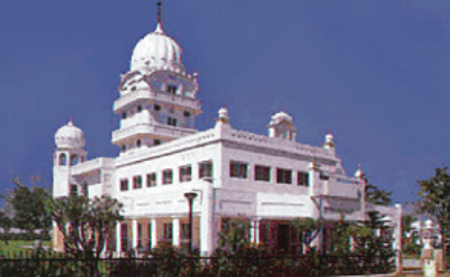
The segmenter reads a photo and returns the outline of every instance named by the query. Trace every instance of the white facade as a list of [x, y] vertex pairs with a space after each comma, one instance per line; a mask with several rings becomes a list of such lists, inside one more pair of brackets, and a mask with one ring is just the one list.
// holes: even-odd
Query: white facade
[[365, 184], [362, 173], [359, 169], [355, 177], [346, 175], [336, 154], [332, 134], [326, 134], [324, 145], [320, 147], [305, 145], [296, 141], [296, 130], [291, 116], [283, 110], [268, 119], [268, 136], [233, 129], [232, 121], [225, 106], [221, 108], [213, 127], [201, 132], [195, 129], [194, 120], [201, 111], [201, 103], [196, 97], [199, 90], [196, 73], [190, 74], [186, 72], [182, 63], [181, 48], [173, 39], [166, 35], [159, 21], [157, 28], [138, 42], [131, 59], [130, 71], [122, 76], [119, 98], [115, 101], [113, 109], [120, 117], [120, 129], [112, 131], [112, 142], [122, 149], [118, 157], [87, 160], [83, 132], [70, 122], [59, 130], [55, 136], [54, 179], [53, 196], [57, 197], [82, 192], [85, 184], [90, 196], [110, 195], [124, 204], [124, 214], [126, 221], [117, 225], [114, 247], [118, 253], [127, 248], [138, 248], [154, 246], [160, 241], [169, 240], [177, 246], [184, 242], [188, 207], [183, 193], [193, 191], [199, 193], [194, 202], [194, 241], [202, 252], [210, 252], [214, 249], [215, 239], [222, 219], [239, 217], [250, 220], [252, 226], [251, 237], [254, 242], [264, 239], [262, 233], [264, 223], [287, 222], [293, 218], [307, 217], [331, 221], [336, 221], [342, 211], [348, 220], [363, 220], [365, 212], [364, 197]]

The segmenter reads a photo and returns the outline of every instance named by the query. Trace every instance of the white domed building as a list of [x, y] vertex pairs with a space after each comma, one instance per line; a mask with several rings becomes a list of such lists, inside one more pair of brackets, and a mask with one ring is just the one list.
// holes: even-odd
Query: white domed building
[[[232, 127], [232, 117], [225, 106], [220, 109], [214, 127], [205, 131], [198, 131], [194, 126], [195, 117], [201, 113], [201, 102], [196, 98], [199, 91], [196, 73], [187, 73], [182, 62], [182, 50], [175, 40], [165, 33], [158, 18], [156, 30], [148, 34], [137, 43], [131, 58], [130, 70], [122, 76], [119, 88], [119, 98], [114, 102], [113, 109], [120, 119], [120, 127], [112, 132], [112, 143], [121, 149], [117, 157], [87, 159], [84, 135], [71, 121], [55, 133], [54, 178], [53, 197], [82, 193], [86, 184], [89, 197], [110, 195], [124, 204], [124, 221], [119, 223], [107, 248], [119, 255], [130, 248], [141, 252], [165, 241], [178, 246], [188, 242], [188, 202], [184, 196], [185, 192], [195, 192], [198, 196], [194, 199], [193, 241], [202, 253], [211, 253], [216, 245], [217, 235], [224, 221], [234, 218], [241, 218], [250, 221], [249, 235], [254, 243], [264, 243], [273, 249], [298, 253], [301, 249], [289, 224], [292, 218], [316, 218], [329, 223], [323, 235], [314, 242], [325, 249], [332, 247], [333, 223], [338, 220], [341, 212], [345, 213], [347, 220], [364, 220], [366, 206], [364, 198], [365, 182], [361, 169], [356, 176], [347, 176], [335, 151], [332, 133], [326, 135], [324, 146], [310, 146], [296, 141], [296, 130], [293, 119], [284, 109], [270, 118], [268, 126], [268, 136], [237, 130]], [[63, 250], [62, 239], [54, 229], [53, 246], [55, 250]], [[397, 218], [394, 209], [390, 218]]]

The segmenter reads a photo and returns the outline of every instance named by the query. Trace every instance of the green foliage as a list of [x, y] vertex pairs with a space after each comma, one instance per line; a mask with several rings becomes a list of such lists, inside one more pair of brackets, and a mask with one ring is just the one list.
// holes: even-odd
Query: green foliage
[[384, 273], [392, 271], [395, 266], [394, 262], [395, 262], [396, 251], [392, 248], [393, 242], [392, 231], [377, 211], [371, 211], [367, 213], [368, 218], [365, 222], [360, 222], [353, 227], [352, 234], [353, 239], [356, 245], [355, 252], [364, 258], [364, 265], [362, 268], [363, 273]]
[[226, 252], [232, 253], [234, 254], [238, 253], [240, 249], [245, 247], [250, 243], [248, 233], [249, 235], [249, 230], [250, 226], [248, 221], [246, 221], [239, 219], [233, 220], [224, 220], [222, 223], [223, 227], [221, 232], [219, 232], [218, 237], [218, 248]]
[[310, 251], [312, 242], [319, 234], [321, 230], [322, 225], [321, 225], [320, 221], [309, 218], [296, 218], [291, 220], [291, 225], [296, 232], [297, 238], [297, 240], [299, 235], [301, 239], [301, 243], [306, 247], [306, 252], [308, 253]]
[[376, 186], [372, 184], [369, 184], [368, 179], [366, 179], [365, 195], [365, 199], [367, 203], [369, 203], [377, 205], [387, 206], [392, 204], [392, 200], [391, 196], [393, 192], [392, 191], [388, 192], [384, 190], [380, 189]]
[[[417, 221], [417, 218], [413, 216], [409, 215], [404, 215], [402, 218], [402, 254], [406, 256], [412, 256], [417, 258], [420, 256], [421, 246], [415, 243], [418, 238], [418, 234], [415, 232], [411, 233], [412, 227], [411, 229], [411, 224], [416, 221]], [[406, 235], [410, 233], [409, 237]]]
[[63, 234], [65, 238], [64, 244], [66, 253], [76, 256], [99, 258], [111, 231], [115, 228], [116, 222], [124, 219], [120, 214], [122, 204], [108, 196], [96, 197], [93, 199], [83, 196], [72, 195], [68, 197], [63, 197], [56, 199], [52, 199], [48, 202], [47, 209]]
[[3, 232], [1, 235], [1, 239], [7, 244], [10, 237], [9, 231], [12, 227], [12, 219], [6, 215], [3, 211], [0, 211], [0, 228], [4, 229], [3, 230]]
[[[420, 212], [424, 212], [439, 222], [441, 229], [441, 236], [447, 240], [450, 229], [450, 176], [447, 172], [448, 168], [435, 168], [435, 175], [426, 180], [419, 180], [420, 190], [418, 193], [422, 200], [418, 202], [419, 210]], [[446, 244], [443, 248], [446, 249]]]
[[51, 228], [51, 218], [45, 207], [47, 201], [52, 198], [49, 190], [38, 186], [39, 178], [37, 177], [32, 177], [30, 182], [34, 185], [31, 188], [23, 184], [22, 180], [17, 177], [12, 180], [15, 186], [16, 187], [3, 196], [7, 203], [5, 210], [12, 214], [12, 217], [9, 222], [5, 214], [3, 214], [2, 223], [4, 226], [11, 227], [15, 227], [27, 231], [30, 235], [36, 230], [40, 230], [44, 237], [48, 236], [48, 232]]

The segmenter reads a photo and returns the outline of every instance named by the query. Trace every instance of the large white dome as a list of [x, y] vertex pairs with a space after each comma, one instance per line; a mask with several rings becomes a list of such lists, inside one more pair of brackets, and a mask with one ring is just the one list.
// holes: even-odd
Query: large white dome
[[182, 58], [182, 49], [175, 41], [175, 40], [165, 34], [161, 27], [161, 23], [158, 23], [155, 31], [148, 34], [137, 43], [132, 54], [130, 70], [147, 70], [153, 68], [164, 68], [183, 71]]
[[55, 134], [55, 143], [57, 147], [58, 148], [79, 149], [84, 147], [85, 145], [84, 133], [81, 129], [73, 125], [73, 123], [71, 119], [68, 124], [65, 125], [58, 129], [58, 130]]

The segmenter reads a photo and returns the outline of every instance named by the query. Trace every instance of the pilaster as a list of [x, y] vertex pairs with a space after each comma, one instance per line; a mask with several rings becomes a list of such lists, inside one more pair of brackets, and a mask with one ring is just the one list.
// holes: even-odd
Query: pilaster
[[121, 242], [121, 223], [122, 222], [118, 221], [116, 223], [116, 256], [119, 257], [121, 256], [122, 247]]
[[176, 247], [179, 247], [180, 245], [180, 219], [177, 217], [172, 217], [172, 245]]

